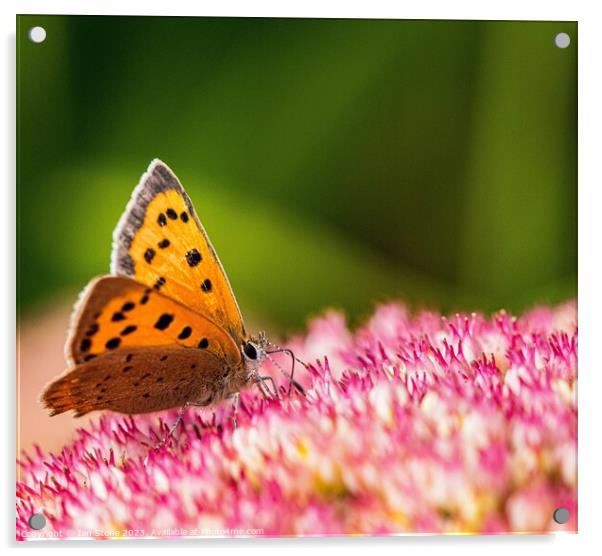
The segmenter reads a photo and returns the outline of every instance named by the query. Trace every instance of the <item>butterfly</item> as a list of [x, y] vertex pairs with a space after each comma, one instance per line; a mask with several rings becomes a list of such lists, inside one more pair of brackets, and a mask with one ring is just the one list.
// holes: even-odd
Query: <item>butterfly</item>
[[187, 405], [210, 406], [232, 396], [237, 403], [240, 390], [252, 384], [264, 385], [266, 380], [272, 380], [273, 391], [277, 393], [272, 377], [261, 377], [259, 370], [267, 355], [279, 351], [289, 352], [270, 343], [262, 332], [257, 338], [249, 337], [229, 281], [188, 196], [177, 178], [167, 165], [157, 159], [153, 161], [135, 189], [129, 203], [114, 232], [110, 274], [93, 279], [83, 291], [75, 307], [65, 348], [68, 370], [45, 387], [41, 400], [52, 416], [71, 410], [78, 416], [97, 410], [108, 410], [128, 414], [137, 414], [181, 407], [181, 414]]

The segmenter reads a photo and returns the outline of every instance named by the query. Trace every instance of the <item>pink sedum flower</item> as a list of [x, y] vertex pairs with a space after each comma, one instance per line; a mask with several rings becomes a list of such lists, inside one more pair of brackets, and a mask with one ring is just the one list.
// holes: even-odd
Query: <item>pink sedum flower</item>
[[[577, 530], [577, 487], [576, 464], [577, 434], [577, 305], [572, 302], [555, 308], [537, 308], [517, 319], [502, 311], [490, 319], [478, 314], [447, 317], [425, 312], [412, 316], [403, 305], [383, 304], [355, 334], [349, 331], [341, 314], [332, 312], [311, 322], [306, 336], [294, 338], [288, 345], [309, 367], [297, 366], [296, 376], [307, 394], [284, 395], [288, 382], [271, 360], [264, 366], [281, 387], [280, 399], [264, 399], [255, 388], [243, 392], [237, 428], [232, 427], [232, 408], [225, 403], [212, 412], [189, 409], [173, 437], [162, 448], [154, 449], [176, 417], [177, 411], [133, 417], [105, 414], [57, 454], [23, 453], [17, 487], [17, 539], [135, 536], [149, 537], [435, 533], [479, 533], [569, 531]], [[49, 523], [34, 535], [27, 522], [32, 513], [42, 513]], [[570, 510], [569, 523], [557, 526], [551, 517], [558, 506]], [[278, 365], [290, 368], [288, 358], [278, 356]]]

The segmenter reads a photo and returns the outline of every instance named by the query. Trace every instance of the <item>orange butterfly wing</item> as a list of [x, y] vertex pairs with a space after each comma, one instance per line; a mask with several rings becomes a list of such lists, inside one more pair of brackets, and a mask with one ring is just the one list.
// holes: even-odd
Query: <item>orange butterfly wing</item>
[[192, 203], [175, 175], [162, 161], [154, 160], [134, 191], [131, 199], [114, 233], [111, 272], [116, 275], [129, 277], [170, 297], [209, 319], [229, 332], [238, 347], [247, 338], [241, 314], [225, 272], [194, 210]]
[[91, 360], [102, 353], [134, 347], [170, 347], [193, 348], [209, 352], [223, 362], [224, 368], [240, 366], [241, 362], [240, 349], [228, 333], [209, 319], [157, 291], [128, 278], [111, 276], [105, 276], [93, 280], [82, 293], [81, 300], [73, 315], [71, 331], [66, 346], [66, 357], [70, 365], [82, 364]]

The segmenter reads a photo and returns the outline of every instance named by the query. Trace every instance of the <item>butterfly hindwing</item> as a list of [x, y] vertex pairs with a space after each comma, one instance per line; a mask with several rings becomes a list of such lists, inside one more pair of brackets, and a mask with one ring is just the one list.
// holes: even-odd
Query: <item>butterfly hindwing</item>
[[218, 401], [225, 395], [223, 361], [208, 351], [183, 349], [176, 347], [159, 347], [145, 348], [133, 347], [104, 353], [93, 359], [69, 370], [46, 387], [42, 395], [42, 402], [53, 415], [72, 410], [79, 416], [95, 410], [110, 410], [128, 414], [144, 413], [178, 407], [189, 401], [201, 405], [209, 405]]
[[175, 175], [163, 162], [155, 159], [141, 179], [115, 231], [111, 264], [112, 274], [130, 277], [147, 286], [158, 288], [164, 294], [208, 318], [228, 331], [238, 345], [246, 338], [243, 322], [238, 306], [223, 268], [194, 210], [192, 203]]
[[158, 347], [187, 348], [195, 352], [208, 352], [221, 361], [223, 367], [234, 367], [239, 365], [241, 360], [240, 349], [225, 330], [205, 317], [164, 295], [156, 289], [147, 287], [129, 278], [107, 275], [93, 280], [84, 291], [73, 316], [71, 332], [66, 344], [67, 360], [70, 365], [86, 363], [104, 353], [136, 347], [154, 348]]

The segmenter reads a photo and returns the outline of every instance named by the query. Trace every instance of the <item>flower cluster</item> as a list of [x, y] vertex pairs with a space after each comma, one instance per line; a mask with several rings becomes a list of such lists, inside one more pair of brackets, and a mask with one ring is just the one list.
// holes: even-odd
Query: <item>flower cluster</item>
[[[305, 391], [285, 395], [288, 382], [278, 367], [291, 368], [285, 354], [274, 355], [264, 366], [280, 387], [279, 398], [262, 396], [256, 387], [243, 392], [235, 428], [230, 404], [225, 403], [212, 412], [189, 408], [173, 436], [161, 447], [155, 448], [176, 418], [177, 410], [148, 416], [103, 415], [57, 454], [22, 454], [17, 487], [17, 538], [32, 538], [28, 518], [41, 512], [49, 522], [39, 534], [45, 537], [183, 536], [324, 535], [356, 534], [541, 532], [552, 530], [577, 530], [576, 450], [577, 446], [577, 337], [576, 304], [571, 302], [555, 308], [537, 308], [516, 319], [503, 311], [488, 319], [480, 314], [445, 316], [427, 312], [411, 315], [402, 304], [381, 305], [363, 327], [351, 334], [340, 314], [332, 312], [310, 323], [307, 334], [286, 344], [308, 367], [296, 366], [296, 377]], [[551, 517], [558, 506], [570, 510], [570, 522], [557, 526]]]

